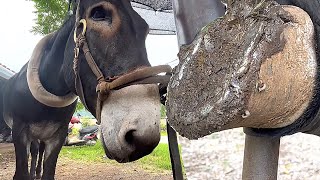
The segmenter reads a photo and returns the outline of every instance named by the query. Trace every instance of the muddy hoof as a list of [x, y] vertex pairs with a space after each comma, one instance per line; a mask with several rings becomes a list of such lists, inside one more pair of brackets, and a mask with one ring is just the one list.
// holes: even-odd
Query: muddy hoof
[[230, 8], [226, 16], [211, 23], [202, 30], [192, 44], [181, 48], [179, 54], [179, 64], [175, 69], [168, 87], [167, 108], [167, 115], [170, 123], [181, 135], [191, 139], [195, 139], [221, 130], [239, 127], [270, 128], [284, 127], [294, 122], [306, 111], [312, 99], [316, 82], [316, 70], [317, 66], [314, 37], [314, 27], [308, 14], [299, 8], [291, 6], [281, 6], [272, 2], [266, 2], [261, 9], [256, 11], [256, 7], [251, 11], [241, 11], [236, 8], [244, 6], [235, 0], [234, 9]]

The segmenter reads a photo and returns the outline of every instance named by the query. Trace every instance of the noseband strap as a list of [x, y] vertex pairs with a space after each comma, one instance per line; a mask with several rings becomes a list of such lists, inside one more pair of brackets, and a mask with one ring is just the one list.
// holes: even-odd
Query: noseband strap
[[[81, 19], [78, 24], [79, 25], [83, 24], [83, 31], [77, 37], [77, 25], [76, 27], [74, 33], [74, 38], [76, 45], [74, 52], [73, 68], [75, 75], [75, 87], [77, 94], [80, 98], [85, 107], [85, 108], [89, 110], [85, 99], [83, 88], [80, 76], [80, 67], [79, 56], [81, 49], [85, 57], [87, 63], [92, 71], [96, 77], [97, 81], [96, 91], [98, 96], [97, 98], [96, 111], [96, 117], [100, 125], [101, 120], [101, 116], [102, 104], [107, 98], [111, 90], [116, 90], [128, 86], [138, 84], [159, 84], [160, 89], [167, 86], [171, 76], [171, 67], [168, 65], [163, 65], [152, 67], [142, 67], [137, 69], [133, 71], [120, 76], [116, 76], [111, 78], [106, 79], [96, 63], [93, 58], [86, 40], [85, 34], [86, 30], [86, 23], [84, 19]], [[163, 75], [158, 75], [161, 73], [166, 73]]]

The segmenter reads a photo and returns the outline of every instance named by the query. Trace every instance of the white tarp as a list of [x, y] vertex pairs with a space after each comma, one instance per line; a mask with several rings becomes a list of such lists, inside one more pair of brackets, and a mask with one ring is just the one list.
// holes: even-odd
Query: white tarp
[[1, 64], [0, 65], [0, 79], [8, 79], [15, 74], [15, 73], [7, 68]]
[[150, 34], [175, 34], [176, 29], [175, 26], [174, 17], [172, 9], [172, 4], [171, 0], [133, 0], [132, 5], [137, 12], [144, 18], [149, 25], [150, 29]]

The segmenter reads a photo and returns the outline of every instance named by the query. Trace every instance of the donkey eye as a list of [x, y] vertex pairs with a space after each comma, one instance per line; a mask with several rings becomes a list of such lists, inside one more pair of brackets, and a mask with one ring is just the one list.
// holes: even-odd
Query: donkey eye
[[109, 21], [110, 24], [112, 21], [112, 13], [109, 11], [104, 9], [104, 8], [100, 6], [92, 9], [90, 17], [94, 20], [97, 21], [105, 21], [105, 20]]

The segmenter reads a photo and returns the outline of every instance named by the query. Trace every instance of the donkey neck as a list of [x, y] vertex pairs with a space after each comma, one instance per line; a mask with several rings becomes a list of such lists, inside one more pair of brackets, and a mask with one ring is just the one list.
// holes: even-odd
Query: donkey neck
[[64, 78], [64, 70], [63, 66], [65, 50], [70, 48], [65, 48], [68, 41], [72, 36], [72, 32], [74, 25], [75, 20], [74, 16], [70, 16], [70, 17], [63, 25], [59, 30], [55, 32], [52, 38], [46, 46], [45, 51], [42, 58], [39, 70], [39, 74], [40, 80], [45, 89], [50, 92], [56, 95], [64, 95], [70, 92], [70, 90], [68, 87]]

